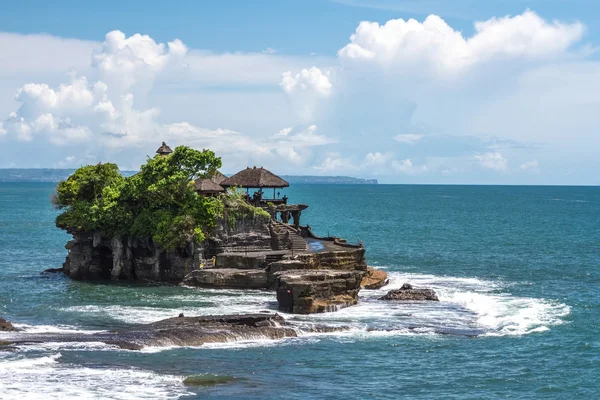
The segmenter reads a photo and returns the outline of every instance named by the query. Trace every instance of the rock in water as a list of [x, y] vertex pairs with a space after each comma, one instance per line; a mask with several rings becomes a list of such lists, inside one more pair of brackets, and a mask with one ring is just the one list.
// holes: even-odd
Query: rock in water
[[0, 318], [0, 331], [18, 331], [18, 329], [13, 326], [12, 323], [9, 322], [2, 318]]
[[279, 309], [283, 311], [298, 314], [318, 313], [336, 311], [341, 308], [357, 304], [360, 285], [364, 272], [358, 271], [314, 270], [290, 270], [274, 274], [278, 278], [277, 287], [277, 299], [279, 303]]
[[362, 288], [367, 289], [379, 289], [388, 284], [389, 282], [387, 274], [385, 271], [380, 270], [370, 267], [367, 268], [367, 273], [362, 280], [361, 284]]
[[413, 288], [411, 284], [405, 284], [399, 289], [391, 290], [384, 296], [379, 299], [382, 300], [407, 301], [440, 301], [436, 294], [432, 289], [417, 289]]
[[216, 386], [216, 385], [229, 383], [237, 380], [235, 377], [231, 376], [207, 375], [198, 375], [194, 376], [188, 376], [183, 380], [183, 384], [190, 386]]

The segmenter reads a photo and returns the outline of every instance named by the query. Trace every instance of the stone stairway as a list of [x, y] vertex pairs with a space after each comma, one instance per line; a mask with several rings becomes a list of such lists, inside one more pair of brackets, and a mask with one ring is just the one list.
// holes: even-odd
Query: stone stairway
[[289, 233], [290, 240], [292, 244], [292, 250], [296, 252], [306, 251], [308, 247], [306, 240], [300, 235], [300, 231], [288, 224], [283, 223], [279, 221], [274, 221], [274, 226], [277, 232], [282, 234]]

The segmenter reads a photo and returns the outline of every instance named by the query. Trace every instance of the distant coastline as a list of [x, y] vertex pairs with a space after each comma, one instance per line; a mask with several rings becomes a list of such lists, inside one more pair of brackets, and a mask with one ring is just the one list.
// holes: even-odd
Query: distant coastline
[[[8, 168], [4, 169], [0, 168], [0, 182], [56, 182], [65, 179], [75, 171], [74, 169], [52, 169], [48, 168], [30, 169], [24, 169]], [[378, 184], [377, 179], [366, 179], [344, 176], [306, 176], [282, 175], [282, 178], [286, 180], [291, 184]], [[138, 171], [120, 171], [124, 176], [130, 176]]]

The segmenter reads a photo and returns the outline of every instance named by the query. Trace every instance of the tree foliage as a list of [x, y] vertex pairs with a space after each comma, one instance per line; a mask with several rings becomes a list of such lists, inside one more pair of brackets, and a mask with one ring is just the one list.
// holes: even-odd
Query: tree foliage
[[171, 154], [167, 156], [158, 155], [149, 159], [140, 172], [130, 177], [124, 177], [119, 174], [117, 165], [108, 163], [81, 167], [65, 181], [59, 182], [53, 201], [54, 205], [63, 212], [57, 217], [56, 224], [59, 228], [72, 232], [86, 232], [99, 231], [108, 236], [121, 236], [150, 237], [162, 248], [169, 249], [184, 246], [191, 241], [202, 241], [207, 233], [214, 227], [217, 219], [223, 212], [223, 203], [221, 199], [198, 196], [194, 190], [194, 179], [208, 177], [221, 167], [221, 159], [209, 150], [198, 151], [185, 146], [180, 146]]

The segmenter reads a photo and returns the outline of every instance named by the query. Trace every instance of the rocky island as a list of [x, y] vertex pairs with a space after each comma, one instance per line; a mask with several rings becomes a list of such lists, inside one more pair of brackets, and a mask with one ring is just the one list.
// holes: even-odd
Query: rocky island
[[[66, 246], [68, 254], [62, 268], [45, 271], [63, 273], [75, 280], [96, 281], [133, 281], [156, 282], [202, 288], [272, 291], [280, 311], [293, 314], [305, 314], [331, 312], [357, 304], [360, 290], [379, 289], [388, 284], [387, 273], [367, 266], [364, 247], [334, 236], [320, 237], [314, 234], [310, 226], [300, 224], [302, 212], [309, 207], [305, 204], [295, 204], [277, 192], [289, 185], [287, 181], [263, 168], [247, 168], [228, 178], [220, 173], [221, 161], [211, 150], [198, 151], [181, 145], [173, 151], [164, 143], [136, 175], [121, 176], [117, 165], [108, 163], [81, 167], [57, 185], [52, 204], [61, 212], [56, 219], [56, 226], [73, 236]], [[344, 326], [299, 325], [270, 310], [257, 314], [241, 315], [179, 316], [147, 324], [133, 325], [127, 328], [84, 334], [35, 333], [21, 332], [8, 321], [0, 318], [0, 330], [5, 332], [0, 347], [45, 342], [99, 342], [125, 349], [136, 350], [149, 346], [198, 346], [208, 343], [260, 339], [280, 339], [309, 333], [345, 330]], [[390, 291], [381, 301], [438, 301], [434, 291], [407, 286]]]
[[333, 311], [356, 304], [363, 279], [369, 275], [369, 287], [373, 287], [372, 276], [368, 274], [364, 247], [360, 244], [351, 244], [338, 237], [320, 237], [314, 234], [309, 225], [300, 225], [301, 214], [309, 205], [294, 204], [285, 196], [281, 197], [276, 191], [289, 186], [288, 182], [264, 168], [247, 168], [230, 177], [220, 174], [221, 161], [211, 150], [200, 151], [181, 146], [172, 150], [164, 143], [138, 173], [129, 177], [120, 176], [117, 165], [107, 163], [82, 167], [58, 185], [53, 202], [61, 212], [55, 223], [74, 237], [66, 246], [68, 254], [62, 271], [75, 280], [131, 280], [169, 283], [208, 288], [260, 289], [275, 291], [281, 311], [302, 314]]

